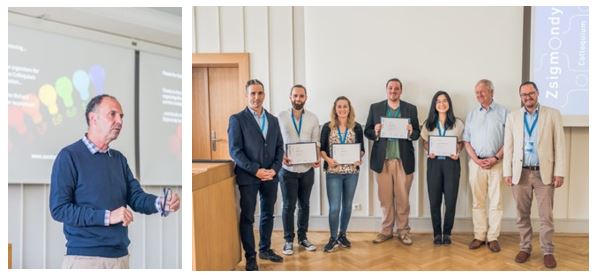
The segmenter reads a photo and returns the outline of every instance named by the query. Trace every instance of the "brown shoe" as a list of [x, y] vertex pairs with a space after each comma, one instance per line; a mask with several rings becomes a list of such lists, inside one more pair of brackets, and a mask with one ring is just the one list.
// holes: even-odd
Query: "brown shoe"
[[545, 255], [544, 256], [544, 263], [545, 267], [550, 268], [555, 268], [557, 264], [554, 255], [550, 254], [549, 254]]
[[485, 241], [477, 240], [479, 239], [474, 239], [469, 245], [469, 249], [477, 249], [486, 243]]
[[515, 262], [520, 263], [524, 263], [529, 259], [530, 255], [529, 253], [524, 251], [520, 251], [516, 256], [515, 258]]
[[499, 252], [501, 249], [498, 241], [496, 240], [492, 241], [489, 241], [488, 244], [488, 249], [493, 252]]
[[379, 233], [376, 238], [372, 241], [374, 244], [378, 244], [386, 241], [392, 238], [394, 236], [392, 235], [386, 235]]

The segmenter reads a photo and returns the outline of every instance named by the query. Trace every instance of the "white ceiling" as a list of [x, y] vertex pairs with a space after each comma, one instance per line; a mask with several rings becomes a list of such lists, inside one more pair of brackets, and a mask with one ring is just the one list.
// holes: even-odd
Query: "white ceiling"
[[140, 8], [134, 7], [132, 8], [8, 8], [9, 13], [10, 12], [76, 26], [117, 35], [133, 39], [155, 43], [172, 47], [181, 48], [181, 8], [171, 8], [167, 7], [151, 8]]

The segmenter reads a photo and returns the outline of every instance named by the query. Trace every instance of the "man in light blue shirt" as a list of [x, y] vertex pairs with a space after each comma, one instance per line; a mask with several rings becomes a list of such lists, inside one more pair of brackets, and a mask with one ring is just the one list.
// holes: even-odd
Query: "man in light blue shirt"
[[267, 137], [268, 127], [268, 121], [266, 115], [266, 114], [261, 112], [261, 114], [258, 113], [250, 107], [247, 107], [250, 112], [253, 116], [258, 125], [263, 136], [265, 138]]
[[[493, 252], [500, 252], [500, 246], [498, 241], [503, 213], [501, 193], [502, 171], [502, 163], [505, 125], [508, 112], [506, 108], [494, 102], [494, 86], [490, 80], [482, 79], [475, 85], [475, 92], [476, 98], [480, 105], [468, 113], [463, 134], [466, 150], [470, 158], [469, 165], [469, 179], [471, 187], [473, 200], [473, 211], [474, 239], [469, 245], [469, 249], [476, 249], [488, 242], [488, 248]], [[486, 206], [487, 202], [489, 208], [487, 213]]]
[[538, 120], [538, 116], [540, 108], [539, 103], [535, 107], [534, 111], [529, 111], [524, 106], [524, 122], [527, 127], [524, 131], [524, 152], [523, 167], [535, 167], [540, 165], [536, 146], [538, 141], [539, 127], [536, 125]]

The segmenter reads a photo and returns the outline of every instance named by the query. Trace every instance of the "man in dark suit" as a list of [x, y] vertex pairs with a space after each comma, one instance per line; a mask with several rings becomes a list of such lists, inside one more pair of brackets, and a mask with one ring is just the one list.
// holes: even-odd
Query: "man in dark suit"
[[246, 271], [258, 270], [256, 259], [255, 244], [253, 227], [257, 193], [260, 193], [260, 221], [259, 230], [260, 234], [259, 251], [259, 258], [276, 262], [282, 262], [283, 258], [270, 249], [273, 224], [273, 215], [277, 194], [278, 178], [277, 174], [282, 166], [283, 152], [283, 140], [279, 126], [278, 119], [265, 110], [262, 105], [265, 97], [263, 84], [258, 80], [254, 79], [248, 81], [246, 85], [247, 108], [240, 112], [231, 116], [229, 120], [228, 133], [230, 155], [235, 163], [236, 180], [239, 188], [241, 213], [239, 225], [242, 244], [245, 250], [246, 264]]
[[[410, 211], [409, 200], [409, 194], [415, 168], [414, 148], [412, 142], [420, 137], [420, 131], [416, 106], [400, 100], [402, 92], [402, 84], [400, 80], [392, 77], [386, 84], [387, 100], [382, 101], [371, 105], [364, 133], [367, 138], [374, 141], [371, 153], [370, 168], [377, 173], [378, 194], [383, 214], [382, 223], [382, 228], [373, 243], [380, 243], [393, 238], [393, 228], [397, 227], [398, 238], [404, 245], [412, 245], [412, 240], [409, 234], [409, 215]], [[408, 139], [396, 139], [380, 138], [382, 128], [381, 117], [400, 118], [409, 118]]]

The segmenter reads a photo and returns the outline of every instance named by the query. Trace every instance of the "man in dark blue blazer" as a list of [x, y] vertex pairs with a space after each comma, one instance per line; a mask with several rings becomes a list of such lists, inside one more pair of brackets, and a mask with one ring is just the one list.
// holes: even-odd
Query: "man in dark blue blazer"
[[277, 174], [282, 166], [283, 152], [283, 139], [279, 126], [278, 119], [272, 115], [263, 108], [263, 103], [265, 96], [263, 84], [258, 80], [254, 79], [248, 81], [246, 85], [246, 94], [248, 102], [247, 108], [240, 112], [231, 116], [229, 120], [228, 133], [230, 155], [235, 163], [236, 181], [239, 187], [241, 213], [239, 226], [242, 244], [245, 250], [246, 264], [246, 271], [258, 270], [256, 259], [255, 243], [253, 228], [257, 193], [260, 193], [260, 221], [259, 230], [260, 234], [259, 251], [259, 258], [281, 263], [284, 259], [271, 249], [271, 237], [273, 226], [273, 219], [274, 207], [277, 196], [278, 178]]
[[[386, 82], [387, 99], [371, 105], [364, 133], [367, 138], [374, 141], [371, 153], [370, 168], [377, 173], [378, 194], [383, 214], [381, 231], [372, 243], [380, 243], [392, 238], [394, 226], [397, 230], [399, 240], [406, 245], [412, 245], [412, 240], [409, 234], [409, 215], [410, 211], [409, 200], [409, 194], [413, 178], [413, 174], [415, 167], [415, 156], [412, 142], [420, 137], [420, 131], [416, 106], [401, 100], [402, 84], [398, 78], [392, 78]], [[382, 128], [381, 117], [400, 118], [409, 118], [408, 128], [408, 139], [396, 139], [380, 138]]]

